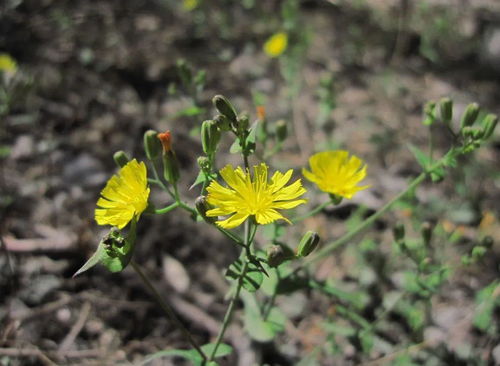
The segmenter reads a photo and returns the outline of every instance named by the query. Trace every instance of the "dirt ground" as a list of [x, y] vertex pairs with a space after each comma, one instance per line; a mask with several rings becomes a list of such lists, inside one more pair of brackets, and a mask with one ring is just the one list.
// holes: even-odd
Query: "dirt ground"
[[[0, 365], [100, 365], [133, 364], [161, 349], [189, 347], [182, 335], [163, 315], [131, 269], [115, 275], [98, 266], [76, 278], [71, 277], [91, 254], [106, 230], [94, 223], [93, 212], [101, 188], [116, 169], [111, 155], [119, 149], [143, 160], [142, 135], [147, 129], [171, 130], [182, 169], [181, 193], [192, 203], [197, 193], [188, 189], [197, 174], [196, 158], [203, 152], [193, 129], [214, 113], [210, 100], [216, 94], [226, 95], [240, 109], [255, 117], [254, 92], [265, 94], [268, 120], [291, 119], [291, 136], [271, 162], [278, 168], [304, 166], [310, 153], [334, 146], [346, 148], [367, 161], [369, 189], [337, 208], [326, 210], [289, 231], [287, 239], [294, 240], [306, 229], [316, 229], [322, 237], [333, 239], [344, 233], [351, 213], [362, 206], [373, 212], [398, 193], [421, 171], [408, 148], [408, 143], [425, 148], [429, 129], [421, 124], [424, 102], [448, 96], [454, 100], [457, 116], [471, 102], [477, 102], [488, 112], [500, 114], [500, 10], [498, 1], [427, 1], [417, 5], [410, 1], [301, 1], [300, 12], [310, 42], [300, 74], [304, 83], [292, 109], [288, 98], [289, 86], [279, 72], [279, 62], [262, 52], [262, 43], [279, 28], [281, 1], [252, 2], [206, 1], [190, 12], [175, 1], [56, 1], [7, 0], [0, 7], [0, 50], [16, 59], [25, 89], [1, 117], [0, 145], [9, 152], [0, 156], [0, 234], [3, 241], [0, 258]], [[392, 314], [387, 320], [387, 330], [378, 334], [389, 346], [361, 356], [359, 344], [339, 341], [340, 351], [334, 355], [318, 354], [317, 365], [390, 364], [399, 344], [424, 344], [436, 363], [416, 358], [414, 364], [500, 364], [500, 336], [475, 329], [472, 324], [477, 292], [498, 278], [500, 253], [500, 133], [498, 128], [490, 143], [464, 161], [440, 184], [425, 183], [417, 192], [417, 209], [400, 205], [382, 218], [367, 236], [380, 243], [380, 253], [390, 256], [391, 228], [398, 219], [410, 222], [415, 217], [435, 222], [461, 235], [457, 245], [443, 242], [443, 255], [453, 263], [481, 236], [490, 235], [496, 241], [487, 258], [474, 265], [456, 271], [433, 299], [432, 320], [417, 341], [400, 315]], [[227, 303], [224, 297], [230, 287], [222, 272], [238, 255], [238, 249], [213, 229], [193, 222], [187, 213], [142, 218], [138, 231], [140, 240], [135, 256], [201, 344], [214, 340]], [[312, 291], [301, 291], [291, 297], [279, 296], [278, 305], [301, 304], [281, 334], [271, 343], [252, 342], [242, 327], [240, 308], [226, 340], [235, 349], [221, 365], [296, 365], [329, 338], [321, 325], [334, 300]], [[179, 115], [191, 102], [181, 86], [174, 94], [171, 87], [180, 83], [175, 62], [180, 59], [207, 72], [206, 85], [198, 100], [206, 115], [192, 117]], [[357, 280], [354, 249], [357, 242], [316, 266], [313, 275], [321, 279], [332, 278], [344, 284], [347, 291]], [[318, 86], [324, 75], [333, 75], [335, 107], [320, 124], [317, 119], [319, 105]], [[438, 154], [450, 143], [441, 127], [432, 128]], [[237, 157], [228, 153], [229, 139], [217, 163], [238, 163]], [[323, 201], [325, 196], [311, 189], [308, 198], [311, 206]], [[387, 291], [398, 286], [397, 272], [382, 287]], [[183, 364], [181, 360], [163, 359], [157, 365]], [[491, 320], [499, 330], [498, 305]], [[167, 203], [168, 197], [155, 193], [154, 200]]]

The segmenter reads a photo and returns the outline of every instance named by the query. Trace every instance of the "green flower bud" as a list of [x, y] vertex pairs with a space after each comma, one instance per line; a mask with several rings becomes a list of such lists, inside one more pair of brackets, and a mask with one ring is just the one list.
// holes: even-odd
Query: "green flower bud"
[[287, 129], [287, 125], [285, 121], [283, 120], [278, 120], [276, 123], [276, 136], [279, 142], [283, 142], [287, 137], [288, 132]]
[[217, 144], [219, 143], [221, 135], [216, 122], [212, 120], [207, 120], [202, 123], [201, 132], [201, 137], [203, 150], [207, 155], [211, 155], [215, 152], [217, 148]]
[[114, 153], [113, 158], [118, 167], [121, 168], [127, 164], [130, 160], [126, 153], [123, 151], [121, 150]]
[[473, 133], [473, 128], [469, 126], [467, 126], [461, 129], [461, 133], [463, 137], [472, 137]]
[[435, 108], [436, 110], [436, 104], [434, 101], [430, 101], [424, 105], [424, 111], [425, 119], [423, 122], [423, 124], [428, 126], [432, 125], [435, 121], [436, 117]]
[[472, 133], [472, 138], [475, 140], [481, 140], [484, 135], [484, 130], [480, 128], [473, 128]]
[[176, 155], [173, 151], [163, 152], [163, 172], [165, 180], [170, 184], [174, 184], [178, 181], [180, 177], [180, 173], [178, 161]]
[[462, 116], [461, 123], [461, 129], [473, 125], [477, 118], [480, 110], [479, 106], [477, 103], [473, 103], [468, 105], [465, 111]]
[[266, 251], [267, 253], [267, 261], [269, 266], [272, 267], [276, 267], [283, 263], [286, 259], [285, 253], [280, 245], [273, 245], [269, 247], [268, 247]]
[[205, 214], [210, 208], [205, 196], [199, 196], [195, 201], [195, 205], [197, 210], [200, 215], [206, 222], [210, 224], [214, 224], [217, 219], [217, 217], [209, 217]]
[[452, 119], [453, 107], [453, 103], [451, 99], [446, 97], [447, 98], [442, 98], [439, 103], [440, 109], [441, 118], [445, 124], [449, 124], [450, 123]]
[[210, 161], [207, 157], [202, 156], [201, 158], [200, 156], [197, 160], [198, 165], [203, 172], [208, 173], [210, 172], [211, 166]]
[[213, 103], [215, 107], [219, 112], [221, 114], [228, 118], [230, 121], [235, 122], [237, 121], [237, 115], [235, 110], [231, 103], [223, 96], [221, 95], [216, 95], [212, 100]]
[[430, 222], [426, 221], [427, 222], [422, 223], [421, 228], [421, 233], [425, 246], [429, 247], [432, 238], [433, 230], [433, 226]]
[[219, 114], [214, 117], [214, 121], [217, 123], [217, 127], [221, 130], [219, 131], [230, 131], [231, 129], [231, 122], [226, 116]]
[[162, 146], [160, 141], [157, 136], [158, 136], [158, 132], [154, 130], [149, 130], [144, 133], [144, 148], [146, 153], [147, 159], [152, 160], [159, 156], [159, 155], [162, 150]]
[[393, 235], [396, 242], [399, 243], [403, 242], [405, 237], [405, 227], [403, 223], [399, 222], [393, 228]]
[[484, 132], [483, 139], [487, 139], [492, 136], [493, 133], [496, 127], [498, 121], [498, 117], [494, 114], [488, 114], [483, 120], [483, 124]]
[[249, 116], [247, 113], [243, 113], [238, 117], [237, 122], [237, 130], [240, 131], [245, 131], [248, 129], [249, 125]]
[[302, 238], [297, 249], [297, 256], [300, 257], [305, 257], [309, 255], [318, 245], [320, 240], [319, 236], [316, 232], [312, 231], [308, 231]]

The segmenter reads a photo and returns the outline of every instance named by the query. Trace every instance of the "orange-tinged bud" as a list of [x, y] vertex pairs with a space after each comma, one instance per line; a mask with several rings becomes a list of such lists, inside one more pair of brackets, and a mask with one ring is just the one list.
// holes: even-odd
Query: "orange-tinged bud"
[[167, 153], [171, 151], [172, 151], [171, 140], [171, 135], [170, 131], [167, 130], [166, 132], [162, 133], [160, 133], [157, 135], [162, 145], [163, 149], [163, 153]]
[[266, 111], [264, 106], [257, 106], [256, 108], [257, 116], [259, 120], [264, 121], [266, 117]]

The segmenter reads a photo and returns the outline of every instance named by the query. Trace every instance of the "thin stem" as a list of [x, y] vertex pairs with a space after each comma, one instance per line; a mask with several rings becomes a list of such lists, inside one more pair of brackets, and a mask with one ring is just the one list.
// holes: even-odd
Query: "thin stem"
[[170, 205], [160, 209], [155, 209], [155, 214], [163, 214], [167, 213], [176, 208], [179, 207], [179, 203], [177, 202], [175, 202], [171, 204]]
[[[326, 245], [314, 255], [305, 260], [297, 267], [293, 273], [295, 273], [300, 269], [306, 267], [328, 255], [332, 251], [345, 244], [363, 231], [368, 228], [381, 216], [392, 207], [392, 205], [405, 196], [408, 192], [412, 190], [425, 180], [427, 176], [427, 172], [423, 172], [412, 181], [405, 190], [400, 193], [387, 203], [377, 212], [365, 220], [353, 230], [340, 238]], [[441, 164], [437, 164], [433, 167], [434, 169]]]
[[171, 308], [163, 299], [152, 283], [136, 262], [133, 260], [130, 262], [133, 268], [140, 277], [148, 289], [152, 292], [154, 296], [167, 316], [182, 332], [188, 340], [189, 342], [199, 354], [205, 362], [207, 358], [205, 354], [193, 338], [188, 330], [177, 317], [174, 312]]
[[155, 178], [155, 183], [157, 184], [173, 198], [174, 198], [174, 195], [170, 189], [164, 184], [159, 175], [157, 170], [156, 165], [154, 161], [151, 161], [151, 163], [153, 174]]
[[[229, 325], [238, 299], [243, 285], [243, 280], [246, 274], [248, 267], [249, 261], [245, 259], [243, 267], [237, 281], [236, 289], [232, 297], [228, 307], [225, 314], [221, 328], [215, 342], [215, 345], [209, 358], [209, 362], [213, 360], [220, 344]], [[245, 248], [242, 250], [245, 251], [250, 246], [251, 242], [249, 242], [250, 234], [250, 223], [248, 219], [245, 223], [245, 236], [244, 234], [245, 242], [244, 241]]]
[[227, 237], [237, 243], [237, 245], [244, 247], [245, 247], [244, 241], [240, 238], [239, 237], [223, 228], [222, 228], [217, 225], [215, 225], [216, 228]]
[[294, 224], [304, 220], [316, 214], [321, 211], [330, 204], [332, 203], [330, 200], [326, 202], [325, 202], [308, 212], [302, 216], [297, 217], [290, 220]]
[[196, 210], [183, 202], [181, 200], [178, 190], [177, 184], [175, 182], [173, 185], [174, 191], [173, 196], [178, 206], [184, 209], [189, 212], [196, 217], [198, 214], [197, 210]]

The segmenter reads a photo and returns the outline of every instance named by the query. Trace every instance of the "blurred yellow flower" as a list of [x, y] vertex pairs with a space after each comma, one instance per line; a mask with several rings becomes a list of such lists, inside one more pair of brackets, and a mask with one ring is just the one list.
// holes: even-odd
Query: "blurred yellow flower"
[[273, 35], [266, 41], [264, 45], [264, 49], [265, 53], [271, 57], [277, 57], [281, 55], [286, 49], [288, 44], [288, 35], [284, 32], [280, 32]]
[[349, 157], [349, 152], [342, 150], [328, 151], [317, 153], [310, 157], [309, 162], [311, 172], [303, 168], [302, 171], [304, 177], [318, 186], [322, 191], [350, 199], [358, 191], [368, 188], [368, 185], [362, 186], [357, 186], [357, 183], [364, 179], [366, 175], [366, 166], [362, 160], [353, 155]]
[[199, 0], [183, 0], [182, 4], [185, 11], [191, 11], [195, 9], [199, 4]]
[[0, 71], [7, 72], [14, 72], [17, 70], [17, 66], [16, 61], [9, 55], [1, 52], [0, 57]]
[[108, 181], [105, 187], [101, 192], [101, 197], [97, 203], [98, 208], [95, 209], [95, 219], [99, 225], [110, 225], [115, 226], [121, 229], [127, 225], [134, 217], [138, 218], [147, 207], [150, 190], [147, 183], [147, 172], [144, 162], [138, 163], [134, 158], [119, 170], [117, 175], [112, 176]]
[[235, 171], [232, 166], [227, 165], [221, 170], [220, 174], [229, 187], [224, 187], [214, 180], [207, 189], [208, 193], [207, 202], [217, 207], [206, 212], [207, 217], [225, 216], [235, 214], [226, 219], [215, 222], [222, 228], [229, 229], [239, 226], [250, 216], [255, 216], [256, 223], [264, 225], [280, 219], [290, 222], [276, 210], [279, 209], [290, 209], [306, 202], [306, 200], [297, 198], [305, 193], [306, 189], [302, 185], [300, 179], [285, 187], [294, 172], [290, 169], [284, 174], [278, 171], [274, 173], [269, 183], [268, 178], [268, 167], [264, 162], [254, 168], [253, 181], [248, 170], [244, 172], [240, 166]]

